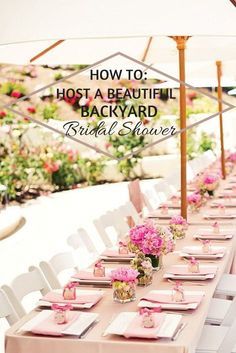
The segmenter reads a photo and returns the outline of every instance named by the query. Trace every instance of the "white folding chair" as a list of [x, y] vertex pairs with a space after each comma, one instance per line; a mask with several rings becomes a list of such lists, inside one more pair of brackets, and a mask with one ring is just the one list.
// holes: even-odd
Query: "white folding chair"
[[157, 194], [154, 188], [152, 187], [153, 188], [147, 189], [145, 190], [143, 194], [144, 202], [147, 207], [148, 211], [152, 211], [156, 209], [160, 206], [161, 202], [157, 195]]
[[235, 336], [236, 328], [236, 320], [235, 318], [231, 326], [225, 326], [221, 325], [221, 326], [206, 325], [203, 327], [202, 334], [196, 348], [196, 353], [228, 353], [235, 352], [236, 344], [236, 334]]
[[[119, 210], [121, 215], [123, 216], [123, 220], [126, 220], [127, 225], [128, 223], [128, 218], [131, 218], [134, 224], [136, 225], [142, 223], [142, 220], [131, 201], [129, 201], [124, 204], [125, 205], [120, 206], [118, 210]], [[125, 235], [125, 234], [126, 233], [122, 234]]]
[[9, 324], [10, 325], [12, 325], [19, 320], [19, 318], [14, 308], [6, 294], [1, 288], [0, 291], [0, 318], [5, 318]]
[[216, 288], [215, 295], [220, 295], [236, 297], [236, 274], [223, 274]]
[[[27, 313], [22, 303], [23, 299], [29, 294], [35, 292], [39, 292], [43, 295], [50, 291], [50, 288], [40, 269], [33, 266], [29, 268], [29, 272], [21, 274], [14, 279], [10, 286], [7, 285], [3, 285], [2, 288], [7, 295], [13, 306], [17, 314], [21, 318]], [[30, 307], [33, 308], [32, 301]], [[26, 303], [29, 304], [29, 302]]]
[[232, 323], [235, 316], [236, 318], [236, 295], [233, 300], [230, 300], [218, 298], [212, 298], [208, 312], [206, 322], [208, 324], [221, 325], [226, 326], [230, 326]]
[[168, 200], [173, 194], [173, 189], [172, 191], [168, 184], [165, 180], [162, 180], [153, 186], [158, 196], [162, 203]]
[[67, 239], [67, 244], [73, 248], [75, 257], [77, 261], [75, 262], [79, 264], [79, 267], [86, 267], [90, 265], [97, 257], [98, 256], [98, 252], [89, 235], [84, 228], [79, 228], [76, 233], [70, 235]]
[[51, 287], [53, 289], [59, 289], [69, 281], [70, 274], [71, 275], [78, 271], [78, 269], [73, 257], [73, 253], [71, 252], [63, 252], [65, 253], [60, 253], [53, 256], [48, 262], [44, 261], [40, 262], [39, 266]]
[[[93, 223], [99, 234], [103, 242], [106, 247], [112, 247], [116, 244], [118, 240], [126, 234], [129, 229], [128, 225], [124, 222], [122, 210], [120, 208], [112, 211], [109, 211], [105, 214], [101, 216], [97, 219], [93, 221]], [[132, 204], [133, 208], [135, 207]]]

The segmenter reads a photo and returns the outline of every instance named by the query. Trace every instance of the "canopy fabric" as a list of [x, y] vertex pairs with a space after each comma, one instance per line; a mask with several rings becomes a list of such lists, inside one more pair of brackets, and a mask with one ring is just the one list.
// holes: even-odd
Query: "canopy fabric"
[[114, 2], [107, 0], [100, 1], [94, 0], [20, 0], [8, 0], [3, 3], [0, 15], [1, 29], [0, 44], [56, 39], [83, 38], [100, 38], [172, 35], [191, 35], [236, 36], [236, 9], [230, 0], [200, 0], [196, 1], [182, 0], [121, 0]]
[[[136, 38], [97, 39], [84, 39], [66, 40], [55, 48], [34, 61], [34, 64], [46, 64], [50, 65], [73, 64], [92, 64], [106, 57], [118, 52], [121, 52], [138, 60], [151, 64], [156, 64], [160, 68], [163, 64], [173, 73], [178, 72], [178, 52], [176, 48], [176, 44], [174, 40], [165, 36], [153, 38], [148, 50], [145, 54], [149, 39], [148, 37]], [[191, 37], [187, 42], [186, 57], [186, 63], [198, 63], [198, 67], [201, 63], [208, 62], [213, 63], [218, 60], [235, 62], [230, 65], [230, 73], [236, 72], [236, 37]], [[0, 46], [0, 63], [29, 64], [31, 58], [54, 43], [54, 41], [41, 41], [35, 42], [5, 45]]]

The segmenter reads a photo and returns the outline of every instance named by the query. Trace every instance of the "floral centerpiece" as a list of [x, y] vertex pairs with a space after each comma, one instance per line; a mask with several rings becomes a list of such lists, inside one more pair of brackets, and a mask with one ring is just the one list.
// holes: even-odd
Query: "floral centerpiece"
[[169, 224], [170, 229], [175, 239], [181, 239], [185, 237], [185, 231], [186, 231], [188, 227], [188, 223], [187, 223], [186, 219], [185, 219], [181, 216], [173, 216], [170, 221]]
[[233, 163], [236, 163], [236, 152], [233, 152], [229, 154], [227, 158], [227, 160]]
[[135, 292], [137, 280], [139, 273], [138, 271], [132, 268], [122, 267], [115, 269], [111, 273], [111, 278], [113, 289], [113, 299], [118, 302], [123, 303], [129, 302], [135, 300]]
[[218, 186], [219, 185], [220, 177], [218, 174], [205, 174], [200, 180], [198, 185], [200, 193], [204, 195], [206, 193], [207, 193], [211, 196], [215, 195], [214, 194], [214, 192]]
[[138, 252], [140, 253], [137, 253], [135, 258], [131, 260], [131, 267], [139, 272], [138, 278], [138, 285], [142, 286], [146, 286], [152, 283], [152, 276], [153, 278], [152, 270], [152, 266], [151, 259], [147, 257], [142, 252]]
[[152, 223], [145, 223], [145, 224], [134, 226], [136, 227], [131, 228], [129, 234], [132, 245], [133, 244], [144, 254], [151, 259], [152, 263], [153, 269], [157, 269], [160, 265], [160, 260], [161, 256], [173, 251], [175, 243], [173, 236], [169, 228], [167, 227], [156, 226]]
[[192, 212], [198, 212], [200, 208], [202, 205], [202, 196], [198, 193], [194, 193], [192, 194], [187, 197], [187, 201], [190, 208]]

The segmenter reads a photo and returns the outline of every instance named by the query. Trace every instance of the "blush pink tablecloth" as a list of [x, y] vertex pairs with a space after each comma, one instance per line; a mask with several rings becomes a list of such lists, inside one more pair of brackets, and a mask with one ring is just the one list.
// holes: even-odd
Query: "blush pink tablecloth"
[[[183, 321], [188, 324], [176, 341], [171, 341], [166, 339], [154, 340], [137, 339], [114, 336], [109, 336], [103, 337], [102, 334], [114, 316], [122, 311], [136, 311], [139, 300], [147, 294], [150, 290], [157, 289], [172, 289], [173, 285], [167, 281], [163, 279], [163, 274], [174, 264], [184, 264], [178, 253], [173, 253], [164, 257], [163, 262], [163, 268], [161, 271], [154, 273], [153, 284], [147, 287], [138, 287], [136, 294], [137, 300], [133, 302], [125, 304], [114, 303], [112, 299], [112, 289], [105, 289], [105, 293], [104, 297], [96, 306], [88, 311], [100, 313], [100, 321], [88, 334], [85, 338], [81, 340], [70, 338], [59, 338], [38, 336], [28, 333], [17, 333], [18, 328], [24, 323], [38, 313], [33, 311], [27, 315], [7, 331], [5, 343], [6, 353], [70, 353], [144, 353], [189, 353], [194, 351], [201, 334], [211, 300], [218, 282], [224, 272], [230, 272], [235, 254], [235, 248], [236, 236], [231, 239], [221, 243], [227, 248], [226, 256], [216, 262], [218, 269], [215, 279], [205, 281], [203, 286], [198, 286], [185, 282], [184, 287], [189, 290], [205, 290], [205, 296], [201, 304], [198, 309], [189, 315], [183, 316]], [[193, 239], [193, 235], [201, 225], [191, 225], [188, 230], [185, 239], [177, 241], [177, 250], [180, 250], [183, 246], [192, 245], [199, 245], [198, 241]], [[201, 215], [194, 215], [189, 218], [195, 223], [212, 224], [212, 221], [204, 221]], [[232, 221], [222, 221], [230, 227], [235, 226]]]

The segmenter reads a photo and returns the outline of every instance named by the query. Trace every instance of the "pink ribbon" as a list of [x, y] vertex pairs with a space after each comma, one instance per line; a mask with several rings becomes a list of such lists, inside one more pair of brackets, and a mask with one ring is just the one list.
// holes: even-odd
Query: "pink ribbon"
[[217, 221], [213, 223], [212, 227], [217, 228], [219, 227], [219, 223]]
[[190, 262], [193, 266], [194, 265], [198, 263], [198, 261], [194, 258], [196, 257], [191, 257]]
[[208, 239], [204, 239], [206, 240], [202, 240], [203, 245], [207, 245], [211, 243], [212, 242]]
[[101, 261], [97, 261], [94, 266], [97, 268], [102, 268], [103, 266]]
[[54, 303], [54, 304], [51, 305], [51, 309], [54, 311], [65, 311], [72, 310], [73, 308], [73, 306], [69, 304], [63, 305], [59, 305]]
[[175, 286], [174, 284], [173, 290], [181, 292], [183, 292], [183, 286], [182, 282], [178, 281], [176, 281]]
[[65, 285], [64, 289], [72, 289], [76, 287], [76, 284], [73, 282], [69, 282], [69, 283]]
[[119, 241], [119, 247], [127, 247], [127, 244], [122, 241]]
[[142, 308], [139, 310], [139, 314], [141, 315], [145, 315], [149, 316], [154, 313], [160, 313], [161, 311], [161, 307], [155, 307], [157, 308], [150, 309], [146, 308]]

